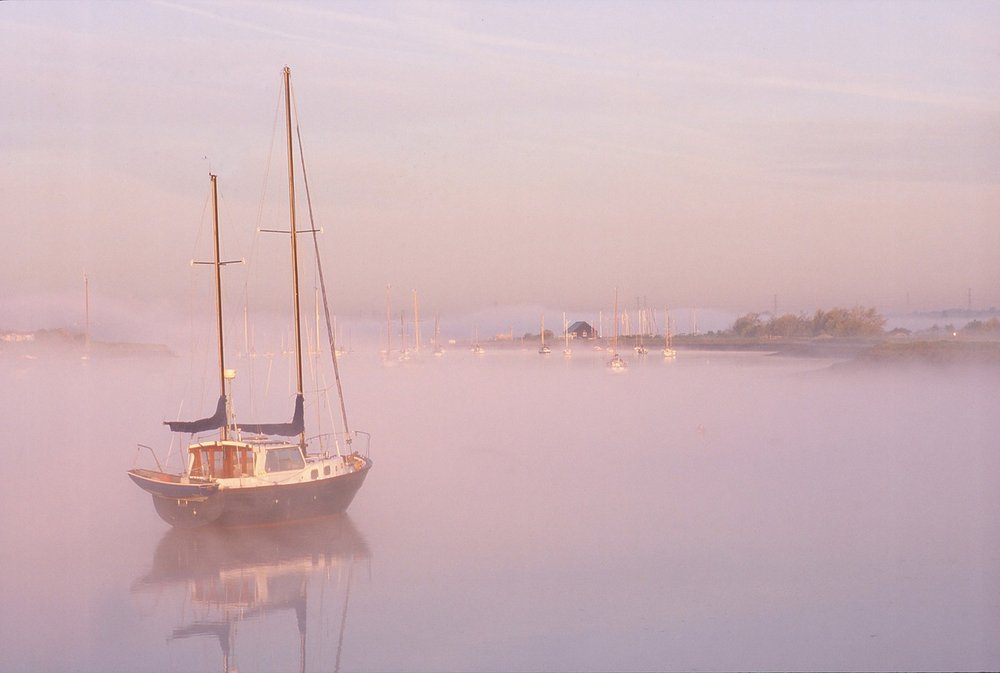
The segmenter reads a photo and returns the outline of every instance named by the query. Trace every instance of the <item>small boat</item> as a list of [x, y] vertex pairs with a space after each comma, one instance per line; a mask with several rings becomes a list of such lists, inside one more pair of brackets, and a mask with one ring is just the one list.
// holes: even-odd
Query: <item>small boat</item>
[[635, 353], [639, 356], [644, 356], [648, 354], [648, 350], [643, 341], [644, 335], [646, 331], [647, 318], [645, 311], [640, 307], [638, 310], [638, 340], [634, 347]]
[[[311, 451], [305, 436], [301, 324], [299, 307], [297, 233], [295, 211], [290, 95], [290, 70], [286, 67], [283, 72], [288, 152], [290, 232], [292, 257], [293, 299], [297, 390], [292, 421], [285, 423], [236, 423], [227, 385], [236, 375], [225, 367], [220, 268], [229, 262], [220, 261], [218, 216], [217, 177], [211, 174], [214, 229], [214, 264], [219, 367], [220, 395], [214, 415], [199, 420], [166, 422], [172, 432], [189, 434], [195, 439], [188, 447], [183, 472], [167, 472], [156, 459], [157, 469], [133, 468], [127, 474], [138, 486], [150, 494], [156, 511], [170, 525], [184, 529], [205, 526], [247, 526], [309, 519], [341, 512], [348, 508], [373, 465], [366, 446], [363, 454], [353, 447], [355, 437], [369, 438], [368, 433], [351, 433], [347, 421], [335, 345], [322, 270], [317, 254], [317, 270], [324, 301], [331, 355], [342, 415], [344, 434], [338, 438], [327, 434], [313, 439], [320, 449]], [[202, 439], [194, 436], [218, 431], [218, 438]]]
[[471, 350], [474, 354], [479, 355], [485, 354], [485, 350], [480, 343], [479, 336], [479, 329], [477, 323], [474, 330], [474, 337], [473, 344]]
[[675, 359], [677, 354], [675, 349], [672, 348], [671, 343], [671, 334], [669, 312], [665, 307], [664, 348], [662, 352], [664, 358], [668, 360]]
[[539, 354], [546, 355], [551, 354], [551, 348], [545, 344], [545, 336], [544, 317], [544, 313], [541, 317], [541, 330], [540, 334], [541, 344], [539, 350], [538, 349]]
[[401, 362], [409, 361], [411, 357], [410, 351], [408, 348], [406, 339], [405, 316], [401, 310], [400, 315], [400, 342], [401, 344], [400, 353], [397, 359]]
[[569, 345], [569, 336], [568, 321], [567, 323], [565, 312], [563, 314], [564, 336], [564, 347], [563, 354], [566, 359], [572, 357], [572, 350]]
[[435, 324], [433, 342], [433, 355], [439, 357], [444, 356], [444, 350], [440, 342], [440, 337], [439, 316], [435, 315]]
[[612, 356], [607, 364], [610, 369], [614, 371], [622, 371], [626, 369], [627, 363], [621, 356], [618, 351], [618, 290], [616, 286], [615, 291], [614, 316], [614, 329], [612, 346], [609, 352]]

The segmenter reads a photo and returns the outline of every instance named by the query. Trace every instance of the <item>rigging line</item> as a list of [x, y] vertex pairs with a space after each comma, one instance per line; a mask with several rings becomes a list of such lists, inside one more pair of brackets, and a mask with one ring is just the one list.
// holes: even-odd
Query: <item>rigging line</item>
[[[252, 280], [255, 280], [256, 260], [259, 255], [262, 224], [269, 185], [283, 97], [283, 85], [279, 79], [278, 93], [275, 104], [272, 126], [272, 134], [263, 176], [261, 182], [260, 197], [258, 202], [254, 226], [254, 233], [248, 258], [247, 267], [244, 284], [244, 307], [248, 314], [251, 312], [250, 287]], [[257, 403], [255, 379], [257, 369], [253, 366], [255, 357], [251, 357], [248, 351], [250, 375], [249, 380], [250, 413], [253, 417], [257, 417]], [[270, 361], [267, 372], [268, 382], [265, 386], [265, 397], [269, 388], [270, 374]], [[256, 355], [256, 343], [254, 343], [254, 355]]]
[[307, 177], [303, 149], [296, 105], [296, 134], [298, 142], [303, 183], [305, 189], [315, 254], [318, 276], [323, 302], [324, 314], [329, 340], [329, 344], [345, 433], [346, 437], [345, 441], [350, 449], [352, 441], [350, 433], [339, 368], [336, 352], [335, 336], [329, 309], [327, 292], [320, 255], [317, 232], [314, 220], [309, 186]]

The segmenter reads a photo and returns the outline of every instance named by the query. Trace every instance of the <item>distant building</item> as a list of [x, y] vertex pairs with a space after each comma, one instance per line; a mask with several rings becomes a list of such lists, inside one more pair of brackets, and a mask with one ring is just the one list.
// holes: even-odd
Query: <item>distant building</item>
[[575, 339], [592, 339], [596, 337], [596, 333], [593, 327], [589, 323], [582, 321], [577, 321], [568, 327], [568, 332], [571, 337]]

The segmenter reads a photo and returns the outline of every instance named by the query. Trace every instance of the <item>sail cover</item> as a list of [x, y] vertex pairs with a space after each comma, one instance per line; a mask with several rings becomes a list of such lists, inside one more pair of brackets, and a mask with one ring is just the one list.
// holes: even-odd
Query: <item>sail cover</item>
[[171, 431], [195, 434], [211, 430], [220, 428], [226, 425], [227, 416], [226, 411], [226, 400], [225, 396], [220, 396], [218, 402], [216, 412], [210, 417], [192, 421], [165, 421], [164, 423], [168, 425]]
[[298, 394], [296, 397], [295, 407], [292, 421], [287, 423], [259, 424], [238, 424], [239, 431], [267, 435], [290, 436], [301, 434], [304, 430], [304, 399], [302, 394]]

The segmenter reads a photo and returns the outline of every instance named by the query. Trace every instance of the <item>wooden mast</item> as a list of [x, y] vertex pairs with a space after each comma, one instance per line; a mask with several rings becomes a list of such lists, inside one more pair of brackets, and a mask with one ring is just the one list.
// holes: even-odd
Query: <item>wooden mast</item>
[[[210, 174], [212, 193], [213, 217], [214, 259], [216, 307], [219, 368], [220, 395], [226, 397], [225, 374], [225, 366], [221, 286], [221, 267], [217, 188], [217, 178], [216, 174]], [[228, 419], [221, 431], [221, 439], [226, 441], [228, 434]]]
[[[296, 372], [297, 396], [303, 395], [303, 377], [302, 370], [299, 281], [298, 269], [294, 179], [294, 167], [292, 134], [290, 87], [290, 68], [286, 65], [283, 70], [286, 123], [286, 130], [288, 174], [289, 210], [292, 266], [294, 328], [296, 363]], [[304, 451], [305, 441], [305, 435], [304, 430], [300, 435], [300, 445]]]
[[617, 355], [618, 349], [618, 334], [619, 330], [618, 325], [618, 289], [616, 286], [615, 290], [614, 311], [614, 326], [613, 349], [615, 354]]

